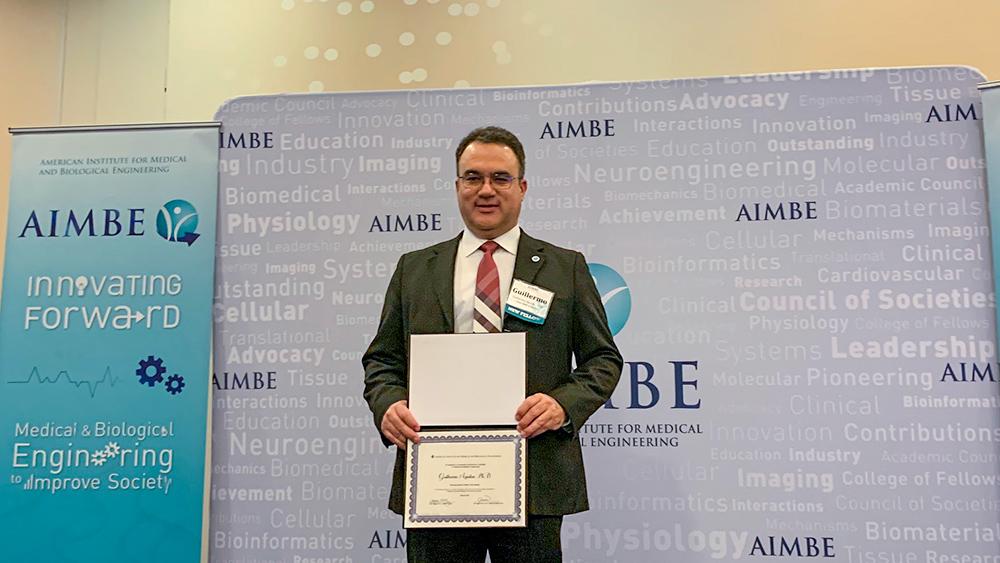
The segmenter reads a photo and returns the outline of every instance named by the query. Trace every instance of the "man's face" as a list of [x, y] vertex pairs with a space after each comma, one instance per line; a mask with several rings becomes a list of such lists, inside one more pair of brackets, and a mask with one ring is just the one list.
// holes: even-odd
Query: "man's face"
[[[472, 233], [483, 239], [492, 239], [508, 231], [516, 225], [527, 185], [526, 180], [516, 180], [505, 190], [497, 190], [490, 181], [477, 190], [464, 188], [460, 179], [456, 183], [457, 197], [460, 212], [465, 223]], [[517, 158], [512, 149], [504, 145], [491, 143], [472, 142], [464, 151], [459, 159], [458, 173], [460, 177], [473, 172], [487, 178], [491, 178], [496, 174], [506, 174], [515, 178], [521, 175]]]

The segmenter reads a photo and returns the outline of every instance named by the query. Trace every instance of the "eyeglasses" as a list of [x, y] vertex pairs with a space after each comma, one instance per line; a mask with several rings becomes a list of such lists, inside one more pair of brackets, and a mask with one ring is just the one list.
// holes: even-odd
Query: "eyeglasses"
[[496, 190], [507, 190], [521, 178], [511, 176], [505, 173], [497, 173], [487, 176], [477, 173], [469, 173], [458, 177], [461, 185], [464, 189], [472, 191], [481, 189], [487, 181]]

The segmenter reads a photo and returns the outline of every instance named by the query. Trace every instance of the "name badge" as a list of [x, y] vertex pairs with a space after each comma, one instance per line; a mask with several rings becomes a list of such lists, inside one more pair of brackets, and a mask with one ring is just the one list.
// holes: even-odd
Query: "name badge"
[[535, 324], [543, 324], [552, 303], [554, 292], [532, 285], [520, 280], [514, 279], [506, 302], [505, 313]]

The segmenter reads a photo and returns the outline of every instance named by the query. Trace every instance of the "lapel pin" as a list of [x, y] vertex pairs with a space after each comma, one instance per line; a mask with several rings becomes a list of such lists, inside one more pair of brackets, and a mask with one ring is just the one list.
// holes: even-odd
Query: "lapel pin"
[[536, 255], [535, 255], [531, 257], [532, 262], [536, 262], [536, 263], [540, 261], [540, 257]]

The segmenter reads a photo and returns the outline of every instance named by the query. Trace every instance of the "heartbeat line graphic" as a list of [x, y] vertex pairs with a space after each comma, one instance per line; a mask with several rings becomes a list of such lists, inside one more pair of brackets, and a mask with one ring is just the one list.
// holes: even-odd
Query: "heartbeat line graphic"
[[9, 381], [8, 384], [24, 384], [31, 383], [34, 378], [39, 385], [45, 383], [52, 384], [59, 383], [61, 379], [65, 376], [66, 383], [71, 384], [78, 388], [82, 386], [86, 386], [91, 398], [93, 398], [99, 385], [104, 382], [113, 387], [117, 382], [119, 378], [112, 376], [110, 366], [108, 366], [101, 379], [94, 381], [76, 381], [71, 377], [67, 371], [61, 371], [54, 377], [44, 377], [40, 375], [37, 367], [34, 367], [26, 380], [22, 381]]

